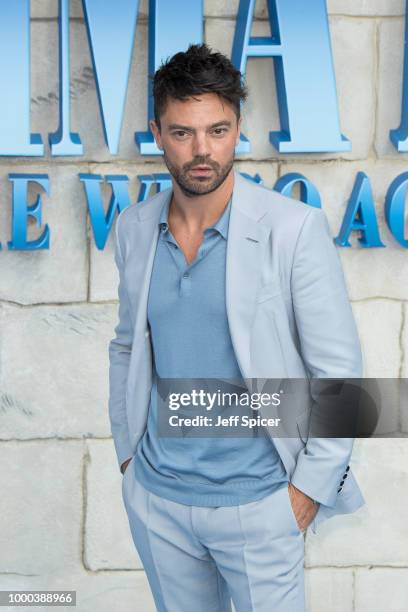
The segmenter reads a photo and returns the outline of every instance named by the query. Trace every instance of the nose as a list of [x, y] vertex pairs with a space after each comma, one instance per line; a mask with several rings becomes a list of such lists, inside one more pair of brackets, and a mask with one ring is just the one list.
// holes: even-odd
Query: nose
[[210, 153], [210, 148], [208, 138], [206, 133], [197, 131], [194, 138], [193, 143], [193, 152], [192, 150], [194, 156], [208, 156]]

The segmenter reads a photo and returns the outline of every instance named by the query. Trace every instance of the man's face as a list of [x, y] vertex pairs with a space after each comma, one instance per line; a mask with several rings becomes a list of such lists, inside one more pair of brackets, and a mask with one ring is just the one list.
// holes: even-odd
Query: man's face
[[185, 195], [193, 197], [210, 193], [222, 184], [233, 166], [235, 145], [239, 142], [241, 118], [238, 122], [233, 107], [216, 94], [206, 93], [182, 101], [171, 98], [167, 101], [166, 110], [160, 118], [160, 133], [155, 122], [151, 120], [150, 125], [158, 146], [163, 152], [165, 162], [170, 173]]

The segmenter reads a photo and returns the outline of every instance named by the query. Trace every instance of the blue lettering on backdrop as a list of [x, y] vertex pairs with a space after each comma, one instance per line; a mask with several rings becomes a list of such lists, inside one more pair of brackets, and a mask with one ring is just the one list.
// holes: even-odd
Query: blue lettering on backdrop
[[[351, 246], [348, 239], [352, 231], [358, 231], [362, 234], [358, 239], [362, 247], [385, 247], [380, 238], [375, 209], [369, 178], [362, 172], [358, 172], [339, 235], [334, 241], [337, 245], [347, 247]], [[392, 233], [403, 246], [408, 247], [408, 240], [403, 240], [404, 214], [404, 204], [406, 192], [408, 188], [408, 171], [394, 181], [387, 195], [386, 212], [390, 219], [388, 223]], [[305, 204], [319, 208], [321, 207], [321, 200], [319, 192], [312, 182], [299, 173], [290, 173], [279, 178], [273, 189], [290, 197], [296, 183], [300, 183], [300, 198]], [[94, 229], [95, 241], [99, 249], [104, 247], [111, 224], [94, 224], [93, 219], [104, 216], [102, 199], [100, 193], [101, 177], [97, 176], [99, 184], [94, 184], [93, 191], [86, 186], [86, 191], [89, 210], [98, 210], [97, 214], [90, 214]], [[158, 192], [171, 186], [170, 174], [139, 175], [140, 188], [138, 202], [145, 201], [149, 197], [152, 187], [156, 184]], [[242, 176], [262, 185], [263, 181], [259, 174], [252, 175], [242, 172]], [[128, 177], [109, 176], [114, 194], [116, 180], [128, 180]], [[129, 204], [129, 199], [123, 196], [121, 205], [117, 206], [120, 210]], [[79, 175], [90, 180], [96, 175]], [[98, 232], [102, 232], [102, 238], [97, 238]]]
[[79, 173], [80, 182], [83, 182], [86, 194], [91, 225], [96, 245], [98, 249], [104, 249], [117, 209], [119, 213], [130, 204], [128, 189], [129, 178], [125, 175], [107, 176], [105, 178], [112, 188], [112, 194], [106, 215], [105, 216], [100, 187], [104, 179], [101, 175]]
[[260, 175], [257, 172], [255, 175], [251, 175], [247, 173], [243, 172], [240, 172], [240, 173], [243, 177], [248, 179], [258, 184], [263, 185], [264, 182]]
[[[105, 246], [116, 214], [131, 204], [128, 189], [129, 178], [125, 175], [109, 175], [105, 177], [98, 175], [80, 173], [79, 178], [84, 186], [95, 243], [98, 249], [102, 250]], [[370, 180], [363, 172], [358, 172], [348, 204], [339, 235], [334, 241], [336, 245], [350, 247], [348, 239], [353, 230], [362, 233], [358, 239], [362, 247], [385, 247], [380, 238]], [[41, 198], [39, 194], [34, 205], [28, 206], [28, 182], [35, 182], [44, 188], [47, 196], [49, 192], [49, 180], [47, 175], [10, 174], [9, 179], [13, 183], [12, 234], [13, 240], [7, 243], [10, 250], [33, 250], [49, 248], [49, 229], [47, 224], [43, 233], [37, 240], [27, 241], [27, 224], [28, 216], [32, 216], [37, 220], [37, 224], [41, 226]], [[385, 206], [386, 221], [394, 237], [404, 248], [408, 248], [408, 240], [404, 236], [405, 199], [408, 188], [408, 171], [398, 176], [391, 184], [386, 195]], [[290, 197], [296, 182], [300, 183], [300, 199], [307, 205], [320, 207], [320, 196], [315, 186], [305, 177], [299, 173], [290, 173], [281, 177], [276, 183], [274, 189]], [[154, 185], [159, 192], [171, 186], [171, 176], [165, 172], [138, 176], [140, 187], [137, 201], [141, 202], [148, 198]], [[104, 180], [110, 185], [112, 194], [107, 212], [105, 214], [101, 188]], [[264, 183], [259, 174], [251, 175], [242, 171], [243, 176], [259, 184]]]
[[45, 153], [40, 134], [30, 134], [30, 5], [29, 0], [0, 0], [0, 79], [1, 85], [0, 108], [0, 156], [41, 156]]
[[408, 172], [404, 172], [395, 178], [390, 185], [386, 195], [385, 204], [385, 212], [386, 220], [390, 230], [395, 238], [403, 247], [408, 248], [408, 240], [404, 236], [406, 198], [408, 186]]
[[[104, 177], [94, 174], [84, 174], [80, 173], [79, 178], [84, 185], [91, 225], [93, 232], [95, 244], [99, 250], [104, 249], [117, 210], [119, 212], [131, 204], [128, 191], [129, 178], [125, 175], [108, 176]], [[152, 189], [155, 185], [158, 193], [172, 186], [170, 174], [166, 173], [154, 173], [149, 175], [138, 175], [140, 186], [137, 202], [145, 201], [151, 194]], [[111, 185], [112, 194], [107, 212], [105, 215], [101, 189], [104, 180]], [[259, 174], [252, 176], [246, 173], [240, 173], [245, 177], [257, 183], [263, 182]]]
[[98, 0], [83, 0], [84, 15], [87, 28], [97, 90], [104, 135], [111, 154], [116, 155], [118, 151], [129, 77], [139, 4], [139, 0], [115, 0], [115, 2], [102, 2]]
[[402, 90], [402, 101], [401, 120], [399, 128], [391, 130], [389, 134], [391, 140], [398, 152], [408, 152], [408, 42], [407, 38], [408, 34], [408, 0], [406, 0], [405, 21], [404, 53], [403, 77]]
[[59, 0], [59, 129], [53, 134], [49, 134], [49, 141], [51, 149], [51, 154], [55, 156], [62, 156], [83, 155], [83, 147], [79, 135], [70, 131], [70, 55], [69, 51], [70, 47], [69, 42], [69, 0]]
[[[231, 59], [245, 76], [247, 60], [251, 57], [270, 57], [274, 60], [281, 130], [270, 134], [270, 142], [282, 153], [350, 151], [350, 141], [340, 133], [338, 106], [326, 4], [326, 0], [309, 0], [306, 13], [303, 0], [267, 0], [271, 36], [250, 36], [256, 0], [240, 0]], [[113, 3], [96, 0], [82, 0], [92, 59], [105, 141], [112, 156], [118, 152], [140, 0], [117, 0]], [[3, 87], [0, 102], [0, 156], [44, 156], [44, 148], [40, 135], [30, 133], [30, 0], [0, 0], [0, 81]], [[203, 42], [203, 0], [149, 0], [149, 73], [153, 74], [163, 60], [194, 42]], [[49, 135], [52, 155], [84, 155], [80, 136], [70, 132], [69, 79], [69, 0], [59, 0], [59, 126], [57, 132]], [[408, 50], [405, 42], [404, 70], [401, 121], [399, 128], [390, 131], [390, 139], [399, 152], [408, 152]], [[134, 134], [141, 155], [156, 155], [160, 153], [149, 130]], [[236, 153], [250, 151], [250, 144], [243, 134]], [[148, 119], [153, 119], [153, 106], [150, 80], [148, 90]], [[408, 0], [406, 0], [405, 31], [408, 36]]]
[[362, 236], [357, 239], [363, 247], [384, 247], [385, 245], [381, 242], [379, 232], [370, 180], [364, 172], [358, 172], [356, 178], [343, 221], [338, 237], [335, 239], [335, 243], [341, 246], [350, 247], [348, 239], [352, 231], [360, 231]]
[[[119, 212], [131, 204], [128, 190], [129, 178], [125, 175], [108, 175], [104, 177], [99, 175], [80, 173], [79, 176], [80, 180], [84, 185], [87, 201], [91, 225], [93, 232], [95, 243], [98, 249], [103, 250], [107, 240], [117, 211]], [[171, 186], [171, 180], [169, 174], [156, 173], [156, 174], [138, 176], [139, 181], [141, 186], [139, 191], [138, 202], [143, 201], [147, 198], [153, 185], [157, 185], [157, 191], [161, 191]], [[104, 180], [111, 185], [112, 193], [107, 212], [105, 215], [101, 191], [101, 187]]]
[[9, 179], [13, 185], [12, 212], [12, 241], [7, 242], [9, 250], [29, 250], [48, 249], [50, 241], [50, 233], [47, 223], [43, 232], [38, 239], [31, 241], [27, 241], [27, 223], [29, 215], [37, 221], [38, 226], [41, 226], [41, 195], [38, 193], [35, 203], [29, 207], [28, 202], [28, 186], [29, 182], [34, 182], [41, 186], [49, 196], [49, 180], [47, 175], [39, 174], [9, 174]]
[[138, 201], [142, 202], [146, 200], [149, 196], [151, 190], [153, 186], [156, 182], [154, 174], [148, 175], [139, 175], [138, 177], [140, 184], [139, 196]]
[[[252, 37], [251, 32], [256, 0], [240, 0], [232, 52], [233, 63], [245, 74], [249, 57], [270, 57], [274, 60], [281, 130], [270, 134], [270, 141], [282, 153], [350, 151], [350, 143], [340, 132], [338, 108], [326, 4], [325, 0], [310, 0], [305, 14], [302, 0], [267, 0], [271, 36]], [[119, 147], [139, 6], [139, 0], [117, 0], [114, 4], [91, 0], [82, 0], [99, 102], [105, 140], [111, 154], [116, 156]], [[0, 102], [0, 156], [44, 156], [44, 148], [40, 135], [30, 133], [30, 0], [0, 0], [0, 81], [3, 87]], [[163, 60], [193, 42], [200, 43], [203, 38], [203, 0], [149, 0], [149, 73], [153, 73]], [[70, 90], [69, 0], [59, 0], [59, 126], [55, 134], [49, 134], [52, 156], [84, 155], [80, 136], [70, 131]], [[29, 215], [41, 226], [41, 195], [31, 207], [28, 203], [28, 184], [35, 181], [48, 195], [49, 181], [47, 174], [9, 174], [13, 188], [12, 217], [12, 240], [7, 244], [10, 250], [49, 249], [50, 233], [47, 224], [39, 239], [27, 241], [27, 224]], [[364, 247], [385, 247], [380, 238], [370, 181], [363, 172], [358, 172], [336, 244], [348, 247], [351, 232], [360, 231], [359, 243]], [[127, 176], [104, 177], [111, 184], [112, 198], [105, 216], [101, 193], [102, 177], [84, 174], [79, 177], [84, 184], [95, 241], [99, 250], [104, 248], [115, 214], [130, 204]], [[405, 236], [405, 203], [408, 186], [408, 173], [403, 173], [392, 182], [386, 195], [385, 216], [390, 231], [400, 245], [408, 249], [408, 240]], [[300, 173], [291, 173], [277, 180], [274, 189], [290, 196], [296, 184], [300, 184], [300, 199], [309, 205], [321, 207], [320, 196], [315, 186]], [[405, 41], [404, 72], [401, 119], [399, 128], [390, 132], [391, 140], [399, 152], [408, 152], [408, 49]], [[159, 192], [171, 185], [170, 175], [161, 173], [141, 175], [138, 201], [146, 200], [154, 184]], [[160, 153], [149, 130], [135, 133], [135, 139], [142, 155], [156, 155]], [[244, 135], [235, 152], [250, 151], [250, 144]], [[148, 94], [148, 119], [154, 118], [150, 82]], [[241, 173], [262, 185], [262, 177]], [[407, 0], [405, 30], [408, 36], [408, 4]]]
[[[103, 250], [107, 241], [117, 210], [118, 213], [131, 204], [128, 190], [129, 178], [125, 175], [111, 175], [103, 177], [99, 175], [80, 173], [79, 177], [84, 186], [88, 207], [91, 225], [94, 237], [95, 243], [98, 249]], [[139, 191], [138, 202], [143, 201], [149, 197], [150, 191], [153, 185], [157, 185], [157, 191], [164, 190], [171, 186], [170, 174], [158, 173], [156, 174], [138, 176], [139, 181], [141, 186]], [[111, 185], [112, 195], [105, 215], [101, 191], [101, 187], [104, 180]]]
[[[177, 52], [186, 50], [190, 44], [203, 42], [203, 0], [149, 0], [149, 37], [148, 60], [149, 74], [153, 75], [163, 61]], [[146, 132], [135, 132], [135, 141], [142, 155], [157, 155], [161, 153], [154, 140], [152, 133], [149, 128]], [[148, 108], [148, 120], [154, 119], [152, 91], [152, 84], [149, 79], [147, 96]]]
[[[351, 143], [340, 132], [338, 107], [326, 4], [326, 0], [308, 0], [306, 11], [304, 0], [267, 0], [271, 33], [269, 37], [251, 37], [251, 28], [256, 0], [240, 0], [232, 52], [232, 63], [245, 74], [248, 57], [273, 57], [275, 70], [281, 130], [277, 132], [270, 132], [270, 142], [282, 153], [347, 151], [351, 150]], [[242, 144], [245, 149], [246, 138]]]
[[321, 208], [321, 201], [319, 193], [317, 189], [310, 180], [309, 180], [301, 174], [293, 172], [294, 173], [289, 173], [279, 178], [274, 185], [274, 189], [286, 196], [292, 197], [293, 190], [296, 184], [300, 184], [300, 200], [307, 204], [308, 204], [317, 208]]
[[139, 202], [144, 201], [149, 197], [152, 186], [156, 184], [157, 186], [157, 192], [163, 191], [172, 185], [171, 179], [169, 173], [155, 173], [148, 175], [139, 175], [138, 178], [141, 185], [138, 200]]

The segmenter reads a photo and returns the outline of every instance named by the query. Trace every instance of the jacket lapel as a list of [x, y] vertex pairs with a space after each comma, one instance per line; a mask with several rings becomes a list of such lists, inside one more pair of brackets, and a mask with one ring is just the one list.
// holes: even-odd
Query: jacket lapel
[[[271, 230], [265, 225], [258, 222], [266, 213], [254, 199], [249, 181], [240, 176], [238, 172], [234, 170], [234, 185], [231, 206], [226, 257], [226, 308], [231, 337], [237, 360], [244, 378], [251, 378], [250, 347], [250, 332], [255, 311], [263, 251]], [[131, 260], [128, 267], [133, 277], [128, 285], [135, 289], [131, 300], [135, 306], [135, 334], [144, 333], [147, 329], [147, 304], [149, 287], [159, 230], [158, 222], [162, 208], [172, 196], [172, 188], [166, 190], [153, 202], [139, 205], [137, 219], [133, 222], [141, 224], [137, 233], [137, 244], [130, 254]]]
[[245, 179], [235, 172], [235, 178], [229, 228], [226, 261], [226, 305], [231, 337], [237, 360], [244, 378], [251, 378], [250, 341], [250, 334], [256, 306], [256, 299], [260, 278], [261, 264], [266, 243], [271, 230], [266, 226], [258, 222], [265, 215], [265, 211], [257, 209], [257, 204], [254, 200], [249, 181]]
[[148, 324], [147, 317], [147, 305], [150, 282], [159, 232], [158, 222], [162, 208], [172, 195], [172, 189], [166, 189], [151, 203], [142, 204], [138, 210], [138, 214], [133, 223], [137, 223], [138, 227], [134, 234], [137, 243], [132, 250], [128, 267], [129, 273], [133, 276], [128, 281], [127, 286], [133, 288], [133, 295], [130, 296], [135, 309], [134, 313], [135, 319], [135, 335], [139, 333], [146, 333]]

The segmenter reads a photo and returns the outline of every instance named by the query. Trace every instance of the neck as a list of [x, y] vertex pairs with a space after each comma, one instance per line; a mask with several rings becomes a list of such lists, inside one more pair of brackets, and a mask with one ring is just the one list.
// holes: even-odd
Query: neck
[[196, 196], [188, 196], [182, 191], [177, 183], [173, 179], [173, 193], [169, 208], [169, 223], [182, 224], [188, 231], [191, 234], [201, 233], [205, 228], [214, 224], [218, 219], [227, 205], [232, 193], [234, 184], [234, 172], [232, 167], [225, 180], [217, 189], [210, 193]]

